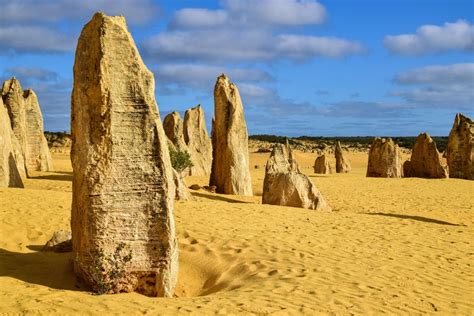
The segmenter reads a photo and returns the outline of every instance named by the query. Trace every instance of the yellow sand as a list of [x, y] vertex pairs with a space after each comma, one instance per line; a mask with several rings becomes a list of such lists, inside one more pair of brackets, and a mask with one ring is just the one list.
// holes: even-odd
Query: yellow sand
[[[76, 288], [71, 266], [71, 254], [43, 253], [39, 251], [55, 230], [68, 228], [71, 202], [71, 169], [67, 154], [53, 156], [57, 172], [35, 174], [34, 178], [27, 180], [25, 189], [0, 189], [0, 313], [63, 314], [174, 314], [181, 312], [187, 314], [312, 314], [411, 314], [430, 313], [471, 315], [474, 310], [473, 232], [474, 218], [474, 181], [451, 179], [446, 180], [365, 178], [367, 154], [363, 153], [349, 154], [354, 169], [350, 174], [316, 175], [311, 172], [315, 154], [296, 153], [304, 173], [308, 173], [335, 211], [329, 213], [260, 204], [265, 162], [269, 154], [251, 154], [251, 169], [256, 197], [247, 198], [211, 194], [204, 191], [194, 191], [196, 202], [176, 202], [175, 212], [180, 252], [180, 273], [176, 299], [148, 298], [139, 294], [93, 295], [82, 288]], [[186, 178], [188, 184], [206, 184], [206, 178]]]

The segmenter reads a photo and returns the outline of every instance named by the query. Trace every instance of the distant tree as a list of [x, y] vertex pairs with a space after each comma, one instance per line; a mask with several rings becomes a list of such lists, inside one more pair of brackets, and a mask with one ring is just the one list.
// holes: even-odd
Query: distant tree
[[171, 163], [174, 169], [180, 174], [186, 169], [192, 167], [193, 165], [190, 154], [186, 151], [180, 151], [173, 148], [170, 148], [170, 153]]

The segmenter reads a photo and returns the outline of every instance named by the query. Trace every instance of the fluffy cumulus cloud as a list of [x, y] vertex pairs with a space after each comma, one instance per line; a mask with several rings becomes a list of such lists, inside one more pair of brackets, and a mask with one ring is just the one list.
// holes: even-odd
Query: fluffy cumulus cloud
[[228, 74], [232, 80], [242, 82], [257, 81], [262, 82], [270, 82], [275, 79], [267, 72], [259, 69], [237, 68], [225, 66], [208, 65], [200, 64], [166, 64], [159, 67], [154, 71], [158, 85], [162, 84], [167, 85], [176, 85], [185, 88], [197, 89], [206, 92], [212, 91], [215, 82], [218, 75], [222, 73]]
[[474, 63], [458, 63], [460, 64], [444, 65], [435, 65], [417, 68], [401, 73], [397, 74], [394, 79], [396, 83], [403, 84], [449, 84], [453, 83], [462, 84], [462, 83], [471, 84], [474, 82]]
[[407, 86], [415, 86], [411, 89], [396, 90], [389, 93], [393, 96], [401, 97], [407, 101], [421, 107], [446, 107], [448, 108], [455, 107], [463, 109], [471, 109], [474, 103], [474, 63], [461, 63], [463, 64], [441, 65], [434, 65], [413, 69], [396, 75], [394, 81], [399, 84]]
[[[156, 15], [158, 8], [152, 0], [83, 0], [79, 1], [73, 0], [0, 0], [0, 53], [57, 53], [72, 52], [76, 38], [80, 30], [79, 25], [83, 24], [97, 11], [103, 11], [110, 15], [126, 15], [128, 23], [139, 24], [151, 21]], [[60, 24], [65, 21], [79, 21], [79, 24], [72, 34], [70, 29], [64, 30]]]
[[214, 10], [195, 8], [189, 8], [178, 10], [174, 15], [167, 30], [152, 37], [144, 43], [143, 47], [148, 57], [161, 61], [174, 61], [179, 60], [231, 62], [253, 62], [281, 60], [294, 60], [303, 61], [318, 57], [324, 57], [335, 58], [364, 53], [365, 49], [363, 45], [354, 41], [326, 36], [298, 35], [289, 33], [291, 27], [318, 24], [324, 22], [326, 10], [321, 4], [313, 0], [264, 0], [260, 1], [240, 0], [228, 0], [222, 2], [222, 8]]
[[237, 26], [243, 24], [262, 27], [277, 26], [294, 26], [323, 23], [326, 17], [326, 9], [316, 1], [312, 0], [301, 1], [299, 0], [227, 0], [222, 2], [224, 9], [212, 10], [196, 8], [188, 8], [177, 11], [171, 23], [171, 27], [177, 29], [187, 29], [191, 28]]
[[126, 15], [128, 23], [142, 23], [151, 21], [159, 9], [152, 0], [80, 0], [82, 1], [73, 0], [0, 0], [0, 6], [2, 9], [0, 12], [0, 22], [5, 24], [18, 23], [47, 22], [56, 22], [61, 20], [80, 19], [82, 20], [87, 19], [96, 11], [102, 11], [110, 15]]
[[43, 26], [22, 26], [18, 25], [4, 27], [0, 26], [0, 54], [2, 53], [64, 53], [72, 50], [74, 46], [74, 39], [65, 34]]
[[415, 34], [391, 35], [385, 37], [384, 42], [385, 47], [392, 53], [403, 55], [419, 55], [429, 53], [436, 53], [454, 50], [474, 53], [474, 25], [467, 21], [463, 20], [459, 20], [453, 23], [445, 23], [441, 26], [433, 25], [424, 25], [419, 28]]

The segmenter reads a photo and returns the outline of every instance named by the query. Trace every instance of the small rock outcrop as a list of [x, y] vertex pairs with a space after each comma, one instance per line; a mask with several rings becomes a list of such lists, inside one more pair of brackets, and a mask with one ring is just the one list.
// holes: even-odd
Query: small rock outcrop
[[248, 133], [244, 115], [243, 107], [239, 92], [236, 86], [232, 83], [226, 75], [222, 74], [217, 80], [214, 91], [215, 112], [212, 129], [212, 146], [213, 154], [212, 167], [210, 179], [210, 186], [216, 186], [218, 193], [249, 196], [253, 196], [252, 189], [252, 185], [249, 167], [248, 140]]
[[[24, 92], [17, 78], [13, 78], [4, 82], [2, 89], [2, 97], [9, 113], [12, 129], [19, 144], [19, 150], [23, 156], [25, 175], [32, 171], [53, 171], [53, 166], [50, 151], [44, 134], [43, 121], [41, 112], [37, 97], [33, 90], [29, 89]], [[20, 171], [23, 169], [20, 165]]]
[[59, 230], [59, 231], [54, 232], [53, 236], [52, 237], [45, 245], [42, 250], [43, 251], [49, 251], [62, 253], [63, 252], [71, 252], [72, 250], [72, 235], [70, 231]]
[[293, 156], [293, 153], [287, 142], [287, 145], [279, 144], [275, 145], [266, 166], [262, 198], [262, 204], [267, 204], [287, 206], [318, 210], [331, 210], [322, 195], [309, 178], [309, 177], [301, 173], [299, 166]]
[[458, 113], [455, 117], [454, 123], [449, 135], [447, 150], [447, 162], [449, 169], [449, 176], [452, 178], [456, 178], [474, 180], [474, 123], [470, 118], [462, 114]]
[[403, 170], [401, 154], [399, 147], [394, 142], [391, 138], [386, 139], [377, 137], [374, 140], [370, 148], [368, 160], [368, 164], [366, 176], [369, 177], [398, 178], [403, 177]]
[[173, 171], [173, 179], [175, 187], [175, 200], [184, 201], [193, 200], [193, 197], [181, 176], [174, 168]]
[[172, 112], [166, 116], [163, 123], [166, 135], [170, 140], [176, 150], [188, 152], [190, 156], [193, 166], [187, 169], [187, 175], [196, 176], [205, 176], [211, 174], [212, 154], [212, 142], [208, 135], [203, 108], [199, 105], [198, 106], [187, 110], [184, 117], [184, 123], [178, 112]]
[[194, 176], [202, 176], [211, 174], [212, 156], [212, 142], [208, 134], [205, 120], [204, 111], [200, 105], [196, 106], [196, 107], [189, 109], [185, 112], [183, 130], [184, 128], [184, 137], [193, 165], [189, 171], [189, 175]]
[[18, 164], [16, 160], [15, 146], [19, 146], [17, 142], [11, 127], [10, 119], [6, 108], [3, 103], [1, 96], [0, 99], [0, 187], [23, 187], [23, 182], [18, 168]]
[[443, 163], [441, 159], [435, 143], [428, 133], [421, 133], [417, 138], [413, 147], [410, 161], [409, 163], [405, 162], [403, 168], [404, 177], [436, 178], [448, 178], [448, 173], [447, 166]]
[[335, 147], [336, 170], [336, 173], [347, 173], [351, 171], [351, 166], [349, 161], [344, 155], [339, 141], [337, 141]]
[[325, 154], [322, 155], [316, 158], [313, 168], [314, 168], [314, 173], [321, 174], [330, 174], [332, 173], [332, 169], [328, 160]]
[[73, 195], [71, 221], [73, 248], [74, 270], [77, 276], [99, 293], [138, 292], [148, 296], [173, 296], [178, 273], [178, 248], [175, 232], [173, 213], [175, 189], [167, 141], [159, 115], [154, 93], [154, 77], [144, 64], [126, 25], [124, 17], [109, 17], [102, 13], [96, 13], [83, 29], [78, 40], [74, 68], [71, 117], [72, 143], [71, 157], [73, 169]]

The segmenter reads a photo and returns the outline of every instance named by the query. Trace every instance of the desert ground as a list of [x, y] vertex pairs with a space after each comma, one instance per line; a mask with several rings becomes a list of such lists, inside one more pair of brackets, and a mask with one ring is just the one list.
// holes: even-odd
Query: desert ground
[[[72, 269], [72, 253], [44, 253], [40, 249], [57, 229], [69, 229], [72, 170], [68, 154], [54, 153], [55, 172], [38, 172], [26, 181], [24, 189], [0, 188], [0, 314], [110, 314], [115, 313], [134, 314], [270, 314], [274, 315], [297, 314], [417, 314], [472, 315], [474, 310], [474, 248], [472, 244], [474, 233], [474, 182], [465, 180], [405, 178], [400, 179], [366, 178], [367, 152], [348, 153], [353, 168], [350, 174], [315, 175], [311, 167], [317, 154], [295, 152], [303, 172], [310, 176], [332, 207], [334, 212], [321, 212], [296, 208], [260, 204], [265, 163], [269, 153], [250, 153], [250, 164], [255, 197], [243, 197], [213, 194], [203, 190], [192, 191], [196, 201], [175, 202], [175, 217], [179, 240], [180, 272], [175, 299], [151, 298], [138, 294], [94, 295], [76, 281]], [[187, 184], [207, 185], [206, 177], [186, 177]]]

